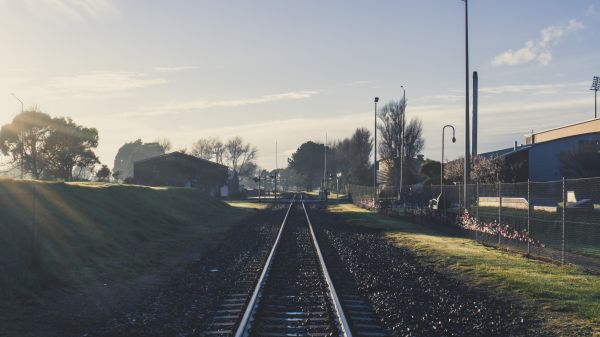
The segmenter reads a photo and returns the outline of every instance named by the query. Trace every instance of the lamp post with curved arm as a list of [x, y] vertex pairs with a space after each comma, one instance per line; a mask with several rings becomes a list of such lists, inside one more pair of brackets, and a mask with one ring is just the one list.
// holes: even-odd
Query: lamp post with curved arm
[[456, 141], [455, 134], [455, 130], [454, 126], [450, 125], [446, 125], [443, 127], [442, 136], [442, 156], [440, 164], [440, 194], [438, 204], [438, 210], [443, 197], [443, 184], [444, 164], [444, 160], [445, 138], [445, 129], [449, 127], [450, 128], [452, 128], [453, 135], [452, 140], [453, 143], [457, 142]]

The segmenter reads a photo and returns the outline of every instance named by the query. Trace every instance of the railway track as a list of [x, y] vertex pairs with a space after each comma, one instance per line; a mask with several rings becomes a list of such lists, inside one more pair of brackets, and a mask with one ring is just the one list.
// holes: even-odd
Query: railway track
[[[367, 302], [360, 296], [352, 279], [340, 264], [330, 256], [324, 259], [306, 207], [302, 199], [292, 198], [277, 236], [270, 250], [261, 252], [260, 257], [247, 265], [240, 273], [240, 277], [235, 286], [225, 296], [201, 335], [217, 337], [232, 336], [238, 337], [261, 336], [357, 336], [382, 337], [387, 335], [376, 318]], [[257, 260], [265, 261], [261, 265]], [[326, 260], [331, 264], [326, 266]]]

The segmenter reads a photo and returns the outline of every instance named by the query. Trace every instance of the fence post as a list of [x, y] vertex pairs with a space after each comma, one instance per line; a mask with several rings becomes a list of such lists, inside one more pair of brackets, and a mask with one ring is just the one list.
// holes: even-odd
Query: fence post
[[527, 218], [527, 255], [530, 255], [530, 241], [531, 237], [530, 230], [530, 217], [531, 207], [530, 188], [530, 181], [528, 178], [527, 185], [527, 205], [528, 203]]
[[562, 197], [563, 201], [562, 218], [562, 240], [561, 259], [561, 263], [564, 264], [565, 262], [565, 214], [567, 205], [566, 200], [565, 179], [563, 176], [562, 181]]
[[501, 188], [501, 184], [499, 179], [499, 175], [497, 175], [498, 187], [498, 197], [499, 201], [498, 218], [498, 246], [500, 246], [501, 238], [501, 230], [500, 232], [501, 226], [501, 215], [502, 203]]
[[480, 183], [476, 182], [476, 206], [476, 225], [475, 236], [477, 242], [478, 240], [478, 236], [480, 222], [479, 224], [479, 184]]
[[479, 199], [479, 184], [477, 181], [476, 186], [476, 202], [477, 206], [476, 211], [476, 217], [477, 225], [479, 225]]

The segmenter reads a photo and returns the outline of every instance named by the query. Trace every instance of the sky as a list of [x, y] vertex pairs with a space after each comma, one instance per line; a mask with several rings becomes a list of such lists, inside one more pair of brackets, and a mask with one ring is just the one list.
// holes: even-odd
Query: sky
[[[224, 140], [237, 134], [258, 147], [258, 165], [273, 169], [278, 145], [278, 167], [286, 165], [286, 159], [302, 142], [332, 140], [350, 136], [357, 127], [373, 128], [373, 97], [378, 95], [383, 103], [403, 97], [401, 86], [406, 86], [407, 118], [417, 117], [423, 120], [426, 158], [441, 159], [441, 131], [444, 124], [456, 126], [457, 144], [446, 143], [447, 160], [464, 154], [465, 65], [464, 2], [457, 0], [381, 1], [331, 0], [228, 1], [176, 0], [0, 0], [0, 105], [0, 124], [9, 123], [22, 108], [11, 92], [24, 101], [26, 108], [34, 105], [53, 116], [70, 116], [79, 124], [99, 129], [100, 143], [96, 154], [111, 168], [119, 146], [139, 138], [146, 142], [162, 138], [171, 139], [175, 149], [188, 148], [199, 138], [218, 136]], [[589, 89], [593, 75], [600, 75], [600, 1], [516, 0], [482, 0], [469, 2], [470, 70], [479, 74], [479, 153], [523, 143], [527, 133], [594, 118], [594, 94]]]

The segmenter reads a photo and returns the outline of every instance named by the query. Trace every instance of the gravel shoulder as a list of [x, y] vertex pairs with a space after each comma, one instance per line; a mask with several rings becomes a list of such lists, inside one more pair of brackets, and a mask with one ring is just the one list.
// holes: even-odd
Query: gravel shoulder
[[[441, 284], [447, 283], [468, 292], [475, 292], [493, 301], [500, 301], [520, 312], [528, 335], [541, 335], [553, 333], [565, 336], [595, 336], [599, 334], [600, 304], [598, 297], [600, 290], [600, 277], [572, 267], [562, 267], [534, 260], [515, 254], [483, 246], [472, 241], [432, 227], [407, 223], [396, 219], [363, 210], [353, 205], [333, 205], [328, 208], [332, 217], [331, 223], [338, 223], [337, 229], [350, 232], [373, 231], [378, 235], [370, 239], [379, 242], [385, 242], [389, 251], [395, 251], [400, 255], [388, 261], [392, 270], [400, 263], [404, 263], [407, 258], [426, 273], [434, 273], [445, 280]], [[517, 316], [514, 326], [519, 325], [520, 320]], [[379, 264], [384, 270], [386, 264]], [[413, 274], [417, 279], [421, 275]], [[364, 248], [371, 249], [369, 245]]]

